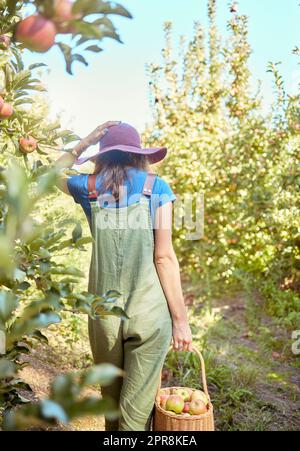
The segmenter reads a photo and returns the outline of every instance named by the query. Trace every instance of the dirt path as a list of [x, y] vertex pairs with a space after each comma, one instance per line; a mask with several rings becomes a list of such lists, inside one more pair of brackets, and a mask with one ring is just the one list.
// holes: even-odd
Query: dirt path
[[[289, 353], [287, 345], [276, 346], [277, 340], [284, 344], [289, 338], [288, 332], [277, 329], [268, 317], [260, 316], [253, 325], [249, 325], [248, 312], [245, 307], [245, 299], [239, 296], [216, 302], [213, 313], [208, 314], [205, 308], [197, 307], [191, 319], [195, 343], [204, 350], [206, 356], [208, 378], [215, 410], [217, 429], [226, 430], [300, 430], [300, 382], [299, 359]], [[62, 353], [57, 346], [39, 345], [27, 359], [29, 365], [22, 370], [21, 376], [33, 389], [32, 400], [46, 397], [49, 391], [49, 385], [56, 375], [77, 369], [69, 363], [70, 359], [60, 359]], [[62, 426], [58, 429], [67, 430], [104, 431], [104, 417], [85, 417], [74, 421], [66, 427]], [[173, 379], [167, 383], [173, 385], [177, 382], [181, 382], [186, 373], [177, 373], [174, 369]], [[100, 396], [99, 391], [89, 388], [84, 394]], [[187, 385], [194, 380], [186, 379]], [[170, 369], [175, 367], [172, 360]], [[86, 337], [83, 341], [86, 346]]]
[[[23, 368], [20, 374], [21, 378], [30, 385], [33, 390], [32, 394], [30, 396], [30, 400], [34, 401], [45, 398], [48, 395], [51, 382], [57, 375], [67, 371], [74, 370], [74, 368], [61, 367], [52, 363], [46, 363], [44, 354], [41, 360], [39, 353], [48, 348], [43, 346], [33, 351], [30, 357], [26, 356], [26, 360], [28, 361], [29, 365]], [[74, 431], [78, 430], [83, 431], [104, 431], [104, 416], [92, 417], [86, 416], [73, 421], [67, 426], [62, 425], [56, 429], [68, 431]], [[100, 391], [89, 388], [84, 390], [83, 396], [93, 396], [100, 397]], [[26, 393], [26, 398], [29, 398], [27, 391]]]

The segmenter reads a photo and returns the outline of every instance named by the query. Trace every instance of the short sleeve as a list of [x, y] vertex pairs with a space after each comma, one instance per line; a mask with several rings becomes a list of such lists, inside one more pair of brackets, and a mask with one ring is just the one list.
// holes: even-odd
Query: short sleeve
[[87, 193], [87, 185], [86, 187], [87, 181], [87, 176], [84, 174], [78, 174], [80, 175], [75, 175], [68, 178], [67, 183], [68, 189], [73, 198], [76, 203], [81, 204], [83, 203], [83, 200]]
[[166, 181], [159, 177], [157, 177], [153, 188], [153, 192], [155, 200], [156, 207], [159, 207], [169, 202], [173, 202], [176, 200], [176, 196], [170, 186]]

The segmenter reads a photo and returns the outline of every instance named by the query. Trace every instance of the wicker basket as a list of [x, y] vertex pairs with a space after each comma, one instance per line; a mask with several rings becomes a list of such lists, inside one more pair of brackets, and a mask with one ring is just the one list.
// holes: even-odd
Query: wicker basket
[[[155, 404], [153, 422], [153, 430], [156, 431], [215, 431], [214, 424], [213, 407], [210, 401], [207, 385], [204, 360], [202, 355], [197, 348], [193, 347], [193, 351], [199, 358], [201, 366], [202, 383], [204, 392], [209, 400], [209, 407], [207, 413], [200, 415], [176, 415], [164, 410], [160, 407], [160, 394], [170, 394], [170, 390], [174, 388], [186, 388], [184, 387], [171, 387], [161, 388], [161, 376], [160, 378], [159, 385], [156, 397]], [[170, 346], [169, 352], [172, 348]]]

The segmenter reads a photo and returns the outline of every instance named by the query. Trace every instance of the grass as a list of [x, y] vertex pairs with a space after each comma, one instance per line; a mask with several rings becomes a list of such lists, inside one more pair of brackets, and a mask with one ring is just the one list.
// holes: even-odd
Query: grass
[[[300, 430], [300, 419], [298, 413], [300, 405], [299, 374], [297, 370], [300, 358], [291, 354], [289, 331], [278, 326], [278, 322], [264, 315], [261, 310], [255, 308], [256, 316], [250, 311], [246, 296], [242, 295], [237, 299], [232, 298], [230, 305], [220, 299], [211, 303], [216, 306], [209, 312], [205, 307], [200, 310], [194, 309], [190, 311], [190, 319], [194, 333], [194, 343], [203, 351], [210, 393], [215, 411], [216, 426], [218, 430], [233, 431]], [[170, 353], [165, 364], [172, 374], [167, 385], [184, 385], [199, 388], [199, 364], [193, 355]]]

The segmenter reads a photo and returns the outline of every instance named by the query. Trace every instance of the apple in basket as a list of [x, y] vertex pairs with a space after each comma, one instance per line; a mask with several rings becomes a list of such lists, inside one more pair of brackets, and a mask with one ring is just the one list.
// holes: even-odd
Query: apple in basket
[[183, 413], [189, 413], [190, 409], [190, 402], [185, 402], [184, 404]]
[[167, 394], [164, 394], [160, 395], [160, 407], [165, 410], [166, 410], [166, 404], [167, 400], [169, 397], [169, 395]]
[[189, 413], [192, 415], [201, 415], [207, 413], [208, 410], [206, 405], [203, 401], [199, 399], [194, 399], [196, 400], [191, 401], [189, 408]]
[[186, 402], [190, 400], [190, 394], [187, 389], [181, 388], [179, 388], [173, 391], [175, 392], [172, 394], [180, 396], [183, 398], [184, 402]]
[[191, 401], [191, 397], [193, 393], [194, 390], [191, 388], [185, 388], [185, 389], [189, 394], [189, 400], [187, 401]]
[[210, 404], [209, 403], [209, 401], [205, 393], [200, 390], [196, 390], [192, 393], [190, 401], [191, 400], [192, 401], [196, 400], [200, 400], [206, 405]]
[[184, 405], [184, 401], [182, 397], [174, 394], [173, 394], [169, 396], [166, 402], [166, 409], [167, 411], [171, 411], [177, 414], [179, 414], [183, 411]]

